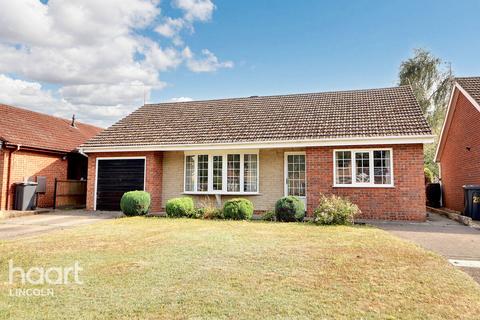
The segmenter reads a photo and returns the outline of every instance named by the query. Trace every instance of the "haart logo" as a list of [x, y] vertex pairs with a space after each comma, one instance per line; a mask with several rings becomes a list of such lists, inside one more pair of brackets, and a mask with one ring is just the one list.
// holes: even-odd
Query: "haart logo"
[[[84, 283], [80, 279], [80, 273], [83, 269], [77, 260], [71, 267], [51, 267], [47, 268], [41, 267], [31, 267], [27, 270], [22, 267], [15, 266], [13, 260], [9, 260], [8, 284], [12, 285], [16, 284], [15, 278], [19, 276], [21, 285], [63, 285], [74, 284], [81, 285]], [[52, 288], [18, 288], [14, 289], [10, 289], [10, 296], [53, 296], [54, 292]]]

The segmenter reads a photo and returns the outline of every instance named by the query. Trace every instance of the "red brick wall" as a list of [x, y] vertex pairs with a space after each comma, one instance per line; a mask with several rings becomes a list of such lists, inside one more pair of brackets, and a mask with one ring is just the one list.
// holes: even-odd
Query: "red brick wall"
[[[151, 194], [152, 202], [151, 211], [156, 212], [161, 211], [162, 205], [161, 201], [162, 197], [162, 172], [163, 168], [162, 161], [163, 156], [162, 152], [123, 152], [119, 153], [93, 153], [88, 155], [88, 169], [87, 192], [87, 209], [93, 210], [94, 206], [95, 189], [96, 159], [99, 157], [131, 157], [146, 156], [146, 183], [145, 190]], [[182, 184], [182, 181], [178, 182]]]
[[344, 147], [340, 149], [354, 149], [384, 147], [393, 147], [394, 188], [361, 188], [333, 187], [333, 153], [334, 147], [314, 147], [306, 149], [307, 163], [307, 206], [308, 214], [311, 215], [317, 204], [321, 193], [331, 193], [347, 197], [361, 208], [363, 214], [358, 218], [373, 219], [402, 220], [413, 220], [422, 221], [426, 219], [424, 178], [423, 167], [423, 144], [413, 145], [373, 146], [361, 146]]
[[[19, 150], [11, 153], [10, 184], [9, 209], [13, 209], [14, 194], [15, 192], [14, 183], [23, 181], [25, 177], [34, 177], [35, 181], [37, 176], [46, 176], [46, 194], [40, 194], [38, 200], [38, 207], [52, 207], [54, 202], [53, 196], [54, 192], [55, 178], [62, 179], [66, 179], [67, 173], [67, 161], [62, 159], [59, 155], [39, 153], [37, 152]], [[8, 160], [8, 156], [10, 151], [4, 151], [3, 161], [3, 184], [7, 184]], [[6, 209], [6, 201], [2, 201], [2, 209]], [[2, 200], [6, 195], [6, 189], [2, 191]]]
[[[442, 181], [444, 193], [444, 205], [452, 210], [463, 211], [464, 206], [463, 185], [468, 184], [480, 184], [480, 112], [469, 102], [465, 96], [457, 91], [458, 97], [456, 100], [455, 108], [449, 130], [444, 133], [446, 140], [440, 161]], [[470, 146], [470, 150], [466, 149]]]

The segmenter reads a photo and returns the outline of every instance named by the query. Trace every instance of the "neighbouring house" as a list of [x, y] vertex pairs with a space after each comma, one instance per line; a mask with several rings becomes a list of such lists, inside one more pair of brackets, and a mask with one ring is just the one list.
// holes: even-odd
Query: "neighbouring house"
[[88, 176], [87, 208], [97, 210], [118, 210], [121, 195], [128, 190], [146, 190], [152, 194], [152, 211], [162, 211], [168, 199], [185, 195], [193, 197], [197, 203], [207, 198], [220, 203], [233, 197], [243, 197], [251, 200], [257, 211], [271, 210], [278, 199], [286, 195], [298, 196], [306, 203], [307, 213], [311, 215], [322, 193], [330, 193], [346, 196], [359, 205], [363, 213], [361, 218], [420, 220], [426, 219], [423, 162], [423, 144], [433, 142], [431, 131], [409, 86], [388, 88], [333, 92], [268, 96], [173, 103], [147, 104], [85, 143], [80, 149], [89, 155]]
[[464, 205], [464, 196], [463, 185], [480, 184], [480, 77], [464, 77], [462, 78], [456, 78], [455, 81], [438, 145], [436, 153], [435, 159], [439, 164], [441, 181], [443, 192], [443, 205], [448, 208], [458, 211], [463, 211]]
[[55, 179], [87, 179], [87, 160], [86, 156], [79, 154], [77, 148], [88, 139], [99, 133], [103, 129], [77, 122], [73, 119], [68, 120], [15, 107], [0, 104], [0, 210], [8, 210], [13, 208], [15, 189], [15, 183], [26, 181], [35, 181], [44, 180], [45, 191], [38, 194], [38, 207], [52, 207], [54, 202], [54, 189]]

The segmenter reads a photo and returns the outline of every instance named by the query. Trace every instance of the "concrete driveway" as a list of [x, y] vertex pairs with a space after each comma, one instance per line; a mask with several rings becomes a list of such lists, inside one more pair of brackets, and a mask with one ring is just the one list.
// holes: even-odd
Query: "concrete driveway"
[[427, 249], [438, 253], [446, 258], [452, 263], [471, 276], [480, 284], [480, 231], [471, 227], [463, 225], [457, 222], [436, 214], [430, 213], [427, 222], [421, 223], [395, 222], [385, 222], [369, 221], [368, 223], [374, 225], [395, 235], [415, 243]]
[[94, 212], [83, 210], [58, 210], [47, 213], [0, 220], [0, 240], [15, 239], [40, 234], [47, 233], [56, 230], [60, 230], [93, 223], [122, 216], [122, 213], [118, 212]]

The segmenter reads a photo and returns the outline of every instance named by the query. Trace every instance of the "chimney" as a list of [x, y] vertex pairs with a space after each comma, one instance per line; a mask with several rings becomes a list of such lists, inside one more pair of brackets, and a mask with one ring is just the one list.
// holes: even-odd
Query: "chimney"
[[75, 119], [75, 114], [73, 114], [71, 123], [71, 127], [72, 127], [76, 128]]

